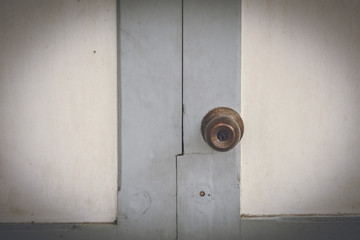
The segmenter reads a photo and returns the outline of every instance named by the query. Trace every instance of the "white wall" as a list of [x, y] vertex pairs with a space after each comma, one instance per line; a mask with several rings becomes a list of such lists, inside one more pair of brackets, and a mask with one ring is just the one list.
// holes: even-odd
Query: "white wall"
[[241, 213], [247, 215], [310, 214], [351, 214], [360, 213], [360, 29], [360, 1], [354, 0], [316, 0], [296, 1], [242, 0], [242, 114], [245, 124], [245, 135], [241, 144], [242, 151], [241, 188]]
[[117, 169], [116, 52], [116, 11], [115, 0], [73, 0], [56, 1], [38, 0], [34, 1], [4, 0], [0, 4], [0, 222], [110, 222], [116, 218]]

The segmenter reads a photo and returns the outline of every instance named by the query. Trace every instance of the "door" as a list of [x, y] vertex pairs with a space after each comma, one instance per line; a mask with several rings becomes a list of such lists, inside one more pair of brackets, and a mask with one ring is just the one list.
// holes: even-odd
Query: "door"
[[183, 11], [183, 66], [184, 142], [184, 154], [177, 159], [178, 193], [178, 227], [179, 239], [239, 239], [240, 216], [240, 178], [239, 174], [240, 168], [240, 150], [239, 145], [229, 151], [223, 152], [214, 150], [204, 141], [201, 131], [202, 120], [207, 113], [216, 107], [228, 107], [240, 112], [240, 1], [236, 0], [222, 1], [213, 0], [195, 1], [185, 0]]
[[135, 1], [125, 0], [120, 2], [120, 26], [121, 130], [121, 171], [119, 199], [119, 216], [118, 220], [120, 239], [238, 239], [240, 225], [239, 166], [240, 151], [238, 146], [226, 152], [215, 151], [204, 141], [201, 130], [202, 119], [211, 110], [218, 107], [227, 107], [240, 111], [240, 0], [219, 1], [215, 0], [209, 1]]

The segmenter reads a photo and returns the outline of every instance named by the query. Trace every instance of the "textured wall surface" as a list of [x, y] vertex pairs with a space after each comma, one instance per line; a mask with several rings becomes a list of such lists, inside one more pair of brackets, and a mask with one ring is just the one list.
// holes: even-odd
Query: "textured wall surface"
[[116, 216], [117, 171], [116, 50], [116, 0], [38, 1], [3, 0], [0, 5], [0, 222], [109, 222], [114, 220]]
[[241, 198], [241, 214], [260, 215], [297, 214], [353, 214], [360, 213], [360, 87], [360, 2], [355, 0], [339, 1], [332, 0], [304, 1], [259, 1], [243, 0], [242, 17], [242, 114], [245, 124], [245, 136], [242, 141]]

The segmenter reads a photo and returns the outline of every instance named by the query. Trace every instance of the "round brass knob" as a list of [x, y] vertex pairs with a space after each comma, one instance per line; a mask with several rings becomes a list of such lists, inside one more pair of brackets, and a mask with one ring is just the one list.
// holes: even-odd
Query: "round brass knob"
[[242, 137], [244, 132], [244, 125], [242, 120], [240, 116], [237, 112], [232, 109], [224, 107], [220, 107], [212, 110], [206, 114], [202, 121], [201, 129], [204, 140], [208, 143], [209, 146], [215, 150], [224, 152], [229, 150], [236, 146]]

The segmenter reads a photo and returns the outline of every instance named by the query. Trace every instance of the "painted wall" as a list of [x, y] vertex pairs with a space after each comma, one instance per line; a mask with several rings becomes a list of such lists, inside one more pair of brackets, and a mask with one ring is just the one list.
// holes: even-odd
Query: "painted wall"
[[256, 215], [300, 214], [353, 214], [360, 213], [360, 46], [360, 0], [317, 0], [295, 1], [243, 0], [242, 17], [242, 115], [246, 125], [245, 134], [241, 144], [242, 151], [241, 188], [241, 214]]
[[61, 1], [33, 0], [29, 1], [13, 0], [2, 0], [0, 4], [0, 222], [77, 222], [110, 222], [116, 218], [117, 169], [116, 42], [116, 11], [115, 0], [67, 0]]

